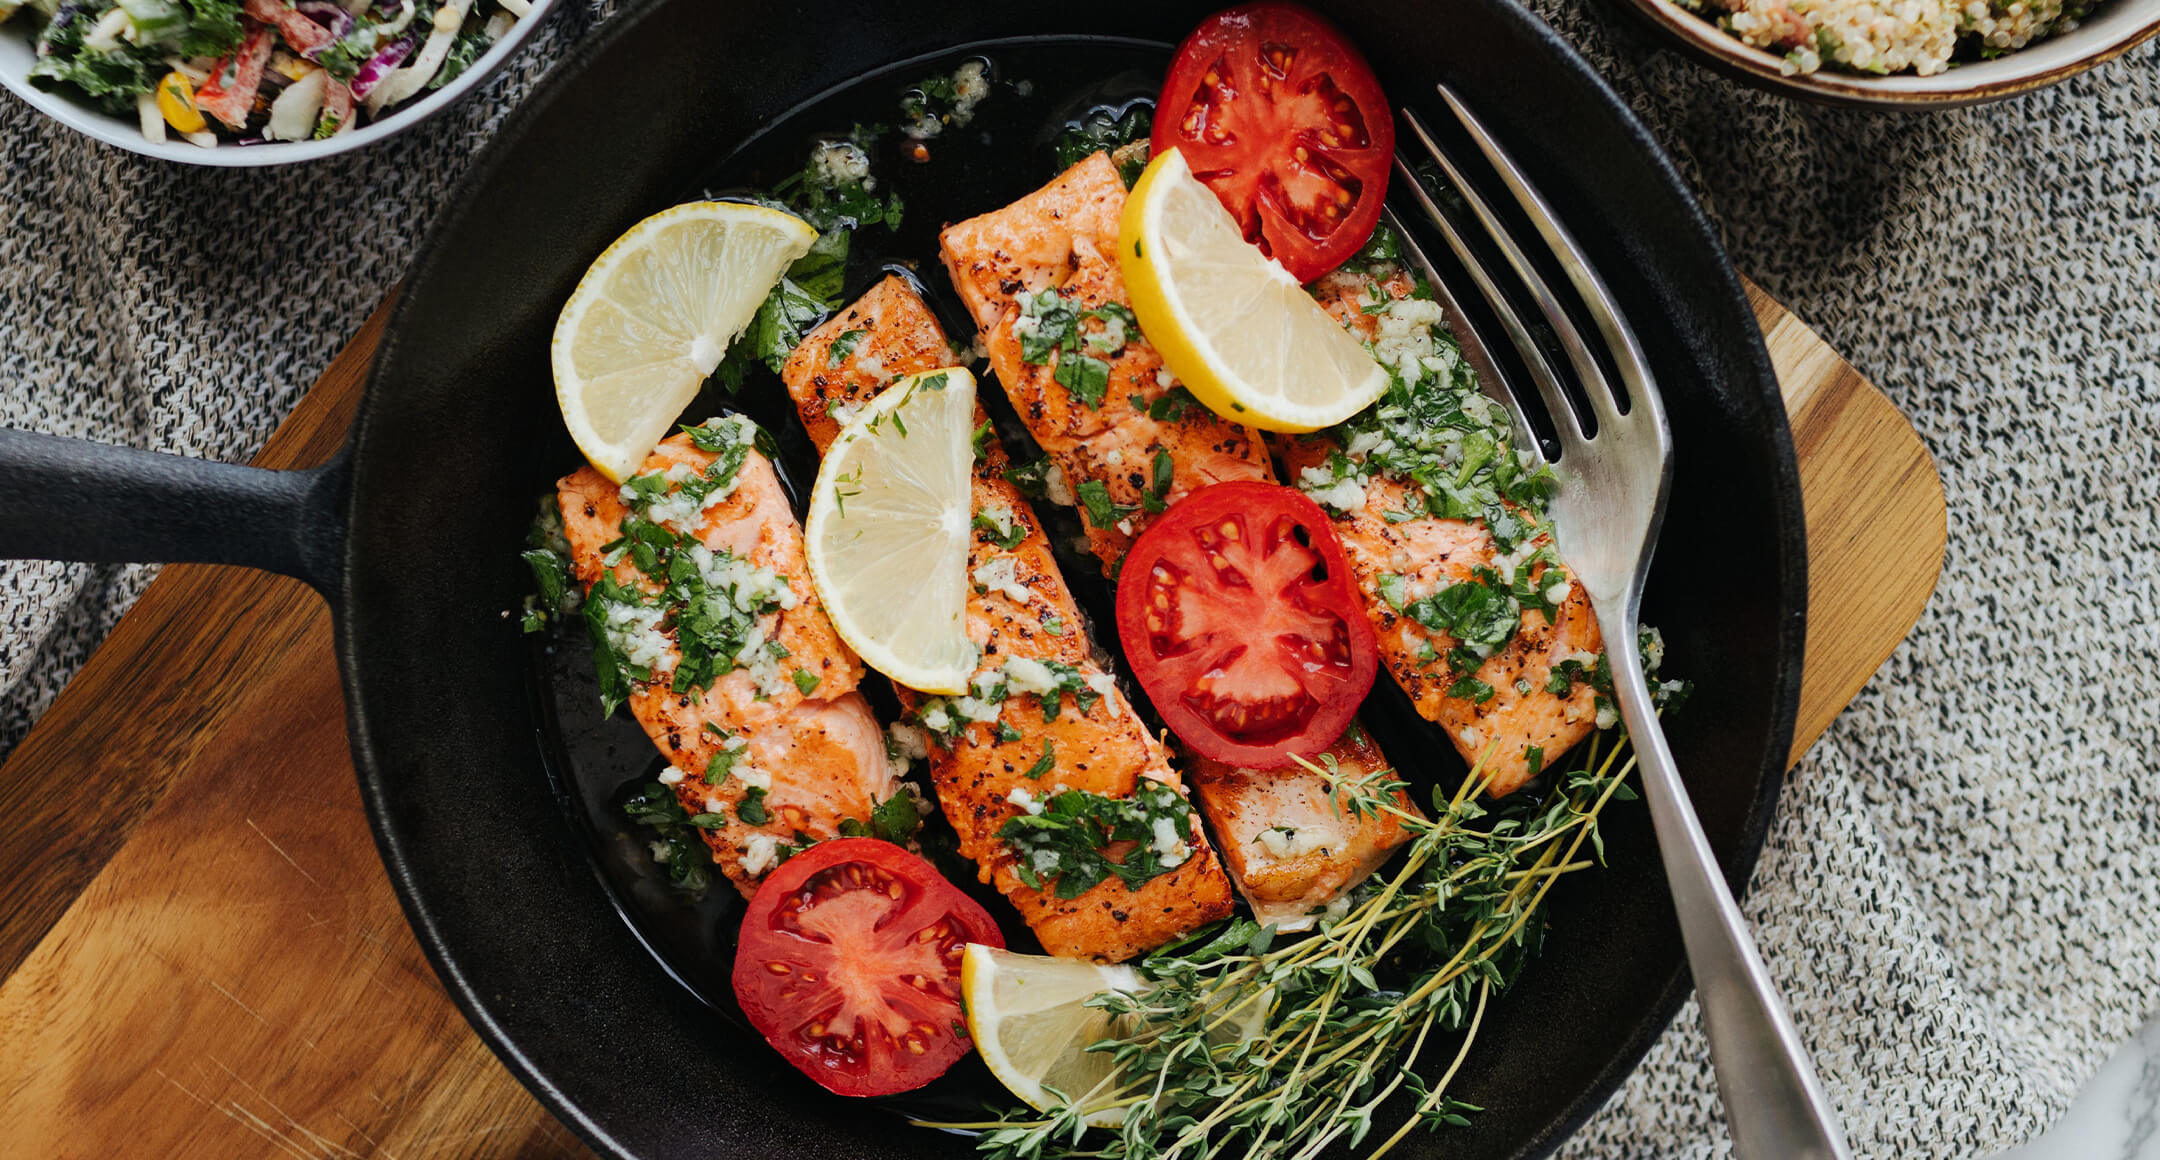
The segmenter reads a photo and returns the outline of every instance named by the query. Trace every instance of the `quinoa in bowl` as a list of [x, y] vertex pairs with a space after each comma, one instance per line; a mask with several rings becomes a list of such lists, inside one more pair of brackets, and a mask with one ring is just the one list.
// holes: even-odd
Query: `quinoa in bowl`
[[2058, 82], [2110, 61], [2160, 33], [2160, 0], [1615, 0], [1702, 63], [1757, 88], [1818, 103], [1902, 110], [1940, 109], [2008, 98]]
[[1825, 68], [1880, 75], [1908, 72], [1920, 76], [1935, 76], [1961, 61], [1991, 59], [2058, 32], [2073, 31], [2097, 0], [1672, 0], [1680, 6], [1703, 15], [1746, 44], [1780, 55], [1787, 75], [1809, 74]]

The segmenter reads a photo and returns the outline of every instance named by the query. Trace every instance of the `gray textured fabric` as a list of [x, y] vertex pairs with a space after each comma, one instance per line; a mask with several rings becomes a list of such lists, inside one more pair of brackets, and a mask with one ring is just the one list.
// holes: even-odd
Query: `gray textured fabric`
[[[1936, 457], [1948, 495], [1950, 549], [1937, 593], [1914, 633], [1790, 779], [1746, 908], [1861, 1154], [1905, 1157], [1982, 1155], [2037, 1134], [2160, 1000], [2160, 789], [2144, 773], [2160, 737], [2160, 626], [2154, 577], [2160, 566], [2160, 58], [2153, 46], [2041, 94], [1981, 108], [1918, 117], [1797, 106], [1708, 75], [1597, 5], [1545, 0], [1538, 6], [1591, 57], [1672, 151], [1723, 231], [1735, 263], [1812, 324], [1905, 410]], [[1568, 1157], [1725, 1155], [1704, 1042], [1691, 1004], [1612, 1103], [1563, 1151]]]
[[[381, 146], [298, 167], [222, 171], [152, 161], [92, 141], [46, 119], [11, 95], [0, 98], [0, 335], [0, 424], [231, 461], [250, 458], [409, 265], [413, 246], [474, 149], [554, 59], [614, 2], [562, 0], [562, 10], [511, 63], [468, 100]], [[151, 568], [0, 562], [0, 757], [11, 748], [155, 573]]]
[[[2017, 102], [1916, 118], [1796, 107], [1709, 76], [1582, 0], [1538, 0], [1664, 139], [1724, 231], [1737, 263], [1811, 322], [1904, 408], [1938, 458], [1950, 498], [1951, 551], [1937, 596], [1915, 633], [1791, 779], [1747, 908], [1862, 1155], [1973, 1156], [2024, 1140], [2059, 1114], [2083, 1079], [2154, 1009], [2160, 927], [2160, 791], [2142, 766], [2160, 744], [2160, 629], [2154, 576], [2160, 573], [2160, 53], [2151, 45], [2096, 73]], [[476, 100], [380, 151], [295, 171], [233, 174], [162, 167], [95, 146], [0, 101], [7, 229], [0, 239], [0, 422], [229, 459], [251, 454], [406, 265], [413, 240], [472, 147], [594, 11], [566, 16]], [[0, 564], [0, 755], [12, 744], [148, 579], [146, 570]], [[1690, 1006], [1620, 1093], [1563, 1152], [1569, 1157], [1712, 1156], [1726, 1152], [1703, 1042]]]

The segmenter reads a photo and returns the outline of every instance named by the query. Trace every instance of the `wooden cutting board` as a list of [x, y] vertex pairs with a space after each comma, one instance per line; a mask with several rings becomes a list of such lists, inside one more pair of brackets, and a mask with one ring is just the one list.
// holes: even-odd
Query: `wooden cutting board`
[[[326, 606], [299, 582], [225, 567], [168, 567], [0, 770], [0, 1145], [0, 1154], [30, 1157], [583, 1157], [588, 1151], [513, 1079], [463, 1021], [427, 966], [377, 859], [352, 774]], [[1896, 408], [1805, 326], [1750, 286], [1789, 408], [1805, 486], [1811, 574], [1808, 660], [1793, 756], [1796, 761], [1910, 630], [1937, 579], [1946, 531], [1943, 497], [1931, 458]], [[321, 463], [343, 439], [386, 311], [377, 311], [255, 461], [270, 467]]]

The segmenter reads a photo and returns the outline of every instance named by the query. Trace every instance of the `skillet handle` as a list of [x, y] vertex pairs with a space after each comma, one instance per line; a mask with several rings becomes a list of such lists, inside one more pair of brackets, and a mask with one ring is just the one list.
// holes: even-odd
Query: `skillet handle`
[[0, 427], [0, 557], [95, 562], [198, 562], [248, 566], [299, 578], [333, 600], [340, 585], [340, 564], [345, 536], [342, 506], [349, 474], [345, 452], [319, 468], [285, 471], [247, 467]]

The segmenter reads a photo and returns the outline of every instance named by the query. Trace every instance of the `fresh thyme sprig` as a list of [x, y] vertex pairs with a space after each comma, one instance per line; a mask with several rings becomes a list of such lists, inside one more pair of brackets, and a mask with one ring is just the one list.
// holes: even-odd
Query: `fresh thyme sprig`
[[[1451, 798], [1435, 789], [1431, 820], [1398, 804], [1403, 784], [1387, 770], [1353, 778], [1334, 768], [1308, 767], [1328, 781], [1336, 805], [1361, 817], [1389, 813], [1414, 834], [1395, 874], [1360, 888], [1348, 910], [1293, 941], [1244, 918], [1221, 924], [1154, 953], [1140, 965], [1155, 986], [1134, 994], [1107, 992], [1088, 1001], [1114, 1015], [1115, 1034], [1087, 1049], [1113, 1054], [1117, 1067], [1093, 1091], [1059, 1094], [1066, 1103], [1047, 1114], [1022, 1109], [987, 1123], [935, 1125], [979, 1129], [978, 1148], [995, 1160], [1142, 1160], [1241, 1157], [1309, 1160], [1339, 1140], [1354, 1148], [1367, 1140], [1382, 1104], [1401, 1091], [1413, 1098], [1412, 1113], [1369, 1154], [1382, 1157], [1416, 1126], [1462, 1125], [1477, 1108], [1445, 1096], [1493, 994], [1509, 986], [1542, 940], [1541, 906], [1555, 881], [1602, 858], [1597, 821], [1607, 802], [1636, 796], [1623, 784], [1635, 764], [1624, 743], [1601, 736], [1592, 741], [1581, 769], [1563, 774], [1545, 798], [1488, 807], [1478, 801], [1488, 783], [1481, 760]], [[1430, 1085], [1408, 1067], [1432, 1036], [1466, 1032], [1446, 1072]], [[1122, 1127], [1089, 1141], [1085, 1120], [1122, 1111]]]

